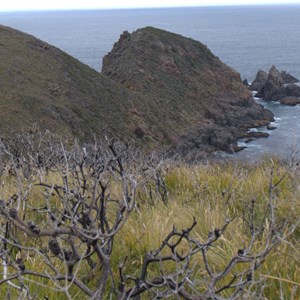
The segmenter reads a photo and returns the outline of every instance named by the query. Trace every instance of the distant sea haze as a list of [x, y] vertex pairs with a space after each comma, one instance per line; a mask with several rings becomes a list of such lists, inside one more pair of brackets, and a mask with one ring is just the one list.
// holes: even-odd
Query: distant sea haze
[[[133, 31], [144, 26], [153, 26], [177, 33], [197, 40], [207, 45], [211, 51], [227, 64], [239, 72], [243, 79], [253, 80], [258, 69], [269, 70], [271, 65], [275, 65], [278, 69], [287, 71], [300, 79], [300, 5], [279, 6], [240, 6], [185, 8], [85, 11], [18, 12], [12, 13], [0, 13], [0, 23], [23, 31], [33, 35], [61, 49], [97, 70], [101, 70], [103, 56], [109, 52], [124, 30]], [[300, 150], [300, 108], [281, 107], [272, 104], [270, 108], [275, 111], [278, 129], [270, 132], [271, 136], [267, 140], [253, 142], [248, 149], [241, 152], [240, 156], [252, 156], [256, 153], [281, 153], [286, 151], [282, 146], [283, 144], [295, 147]]]

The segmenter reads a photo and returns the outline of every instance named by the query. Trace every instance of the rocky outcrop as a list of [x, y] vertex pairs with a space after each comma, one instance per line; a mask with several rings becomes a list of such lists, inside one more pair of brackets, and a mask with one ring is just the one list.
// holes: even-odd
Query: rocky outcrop
[[[257, 91], [256, 96], [264, 99], [265, 100], [275, 100], [273, 101], [281, 100], [288, 96], [296, 97], [300, 97], [300, 85], [294, 84], [300, 81], [290, 74], [285, 71], [281, 71], [277, 70], [275, 66], [272, 66], [269, 73], [259, 70], [254, 81], [250, 86], [250, 90]], [[282, 101], [283, 104], [287, 101]]]
[[262, 132], [259, 131], [255, 132], [248, 132], [243, 136], [241, 137], [246, 138], [265, 138], [269, 136], [269, 134], [265, 132]]
[[243, 82], [244, 85], [248, 87], [249, 87], [249, 83], [247, 79], [244, 79]]
[[285, 84], [289, 84], [298, 83], [299, 81], [299, 80], [290, 74], [285, 71], [282, 71], [281, 74], [281, 76]]
[[269, 124], [267, 127], [268, 130], [273, 130], [277, 129], [277, 126], [276, 126]]
[[285, 105], [294, 106], [300, 104], [300, 98], [296, 97], [286, 97], [282, 99], [281, 98], [280, 103]]
[[263, 89], [263, 99], [266, 100], [279, 100], [286, 96], [286, 91], [284, 85], [284, 81], [282, 77], [280, 72], [277, 70], [275, 66], [272, 66], [269, 72], [267, 80]]
[[300, 97], [300, 86], [295, 84], [290, 84], [286, 86], [286, 94], [287, 96]]
[[143, 95], [145, 103], [152, 106], [151, 110], [142, 110], [140, 114], [151, 117], [154, 126], [142, 127], [137, 123], [137, 127], [143, 128], [144, 140], [154, 135], [152, 130], [159, 130], [165, 140], [171, 147], [184, 154], [194, 150], [200, 152], [212, 152], [220, 149], [230, 151], [235, 148], [237, 139], [251, 127], [267, 125], [273, 117], [272, 113], [256, 103], [248, 89], [243, 83], [238, 73], [220, 61], [205, 45], [193, 40], [179, 35], [154, 28], [148, 27], [136, 31], [131, 34], [122, 34], [119, 41], [115, 43], [112, 51], [103, 58], [103, 74], [114, 80], [136, 94]]
[[256, 91], [260, 94], [264, 93], [263, 92], [263, 89], [266, 83], [268, 77], [268, 73], [262, 70], [259, 70], [257, 73], [255, 80], [251, 83], [250, 88], [252, 91]]

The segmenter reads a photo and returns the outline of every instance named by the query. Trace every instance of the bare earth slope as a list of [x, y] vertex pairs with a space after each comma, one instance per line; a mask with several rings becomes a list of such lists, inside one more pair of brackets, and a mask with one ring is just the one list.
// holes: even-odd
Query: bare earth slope
[[[122, 84], [128, 89], [146, 96], [145, 101], [153, 102], [151, 114], [157, 120], [153, 122], [161, 125], [160, 131], [171, 144], [175, 144], [184, 152], [193, 148], [206, 151], [217, 149], [229, 150], [235, 146], [236, 137], [242, 136], [246, 128], [259, 126], [268, 123], [273, 117], [271, 113], [255, 103], [252, 96], [248, 90], [242, 83], [239, 74], [227, 66], [214, 56], [206, 46], [194, 40], [151, 27], [147, 27], [136, 31], [131, 34], [124, 32], [109, 54], [103, 58], [103, 73], [112, 79]], [[142, 123], [141, 127], [146, 133], [151, 132], [151, 128], [144, 128]]]

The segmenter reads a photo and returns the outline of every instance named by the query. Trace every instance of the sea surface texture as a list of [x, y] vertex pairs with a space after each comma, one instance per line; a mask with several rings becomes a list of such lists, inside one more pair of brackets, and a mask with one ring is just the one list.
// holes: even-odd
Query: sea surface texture
[[[0, 13], [0, 23], [24, 31], [58, 47], [98, 71], [101, 70], [103, 56], [110, 51], [113, 45], [125, 29], [131, 32], [141, 27], [152, 26], [181, 34], [199, 41], [205, 44], [225, 63], [240, 72], [242, 79], [246, 78], [251, 82], [254, 78], [259, 68], [268, 71], [273, 64], [279, 69], [287, 71], [300, 79], [300, 5], [291, 5], [289, 6], [243, 6], [188, 8], [123, 10], [24, 12]], [[284, 156], [293, 154], [297, 156], [297, 152], [300, 151], [300, 106], [294, 107], [283, 106], [276, 103], [270, 103], [261, 102], [275, 113], [277, 130], [269, 131], [270, 137], [266, 139], [257, 140], [248, 144], [246, 149], [235, 155], [240, 158], [247, 159], [255, 159], [267, 153], [279, 154]]]

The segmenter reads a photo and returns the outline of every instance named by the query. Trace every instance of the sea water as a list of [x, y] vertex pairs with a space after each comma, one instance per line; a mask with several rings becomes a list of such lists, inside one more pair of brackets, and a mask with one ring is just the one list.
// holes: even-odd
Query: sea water
[[[0, 13], [0, 24], [10, 26], [35, 36], [63, 50], [96, 70], [101, 71], [103, 56], [109, 52], [124, 30], [132, 31], [147, 26], [153, 26], [184, 35], [206, 44], [214, 54], [231, 67], [240, 72], [242, 79], [254, 80], [258, 68], [268, 71], [273, 64], [279, 69], [287, 71], [300, 79], [300, 5], [278, 5], [276, 6], [238, 6], [182, 8], [112, 10], [78, 11], [22, 12]], [[293, 149], [294, 152], [300, 150], [300, 105], [293, 108], [272, 103], [261, 102], [275, 114], [277, 130], [269, 131], [270, 137], [266, 139], [260, 139], [247, 144], [248, 148], [237, 154], [238, 157], [249, 159], [260, 156], [266, 153], [275, 153], [284, 155]]]

